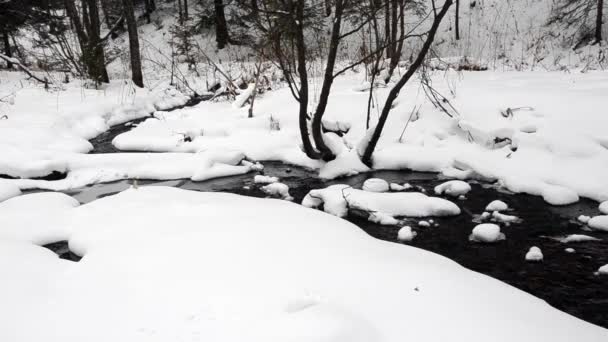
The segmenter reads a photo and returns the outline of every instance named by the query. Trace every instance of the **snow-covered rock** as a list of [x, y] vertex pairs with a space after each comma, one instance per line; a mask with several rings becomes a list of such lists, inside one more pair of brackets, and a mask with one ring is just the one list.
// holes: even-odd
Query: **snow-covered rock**
[[494, 200], [487, 205], [485, 210], [489, 212], [499, 211], [503, 211], [508, 210], [508, 205], [504, 202], [500, 200]]
[[435, 193], [439, 195], [444, 194], [456, 197], [467, 194], [471, 190], [471, 186], [467, 183], [463, 181], [459, 180], [448, 181], [443, 183], [439, 185], [434, 188]]
[[423, 220], [419, 221], [417, 222], [419, 223], [417, 223], [419, 227], [423, 227], [426, 228], [431, 227], [431, 226], [430, 222]]
[[605, 265], [600, 267], [597, 272], [600, 275], [608, 275], [608, 264]]
[[393, 191], [403, 191], [411, 189], [413, 187], [408, 183], [404, 183], [403, 185], [395, 183], [390, 183], [390, 190]]
[[398, 232], [398, 240], [406, 242], [412, 241], [416, 236], [418, 234], [409, 226], [403, 226]]
[[13, 197], [15, 197], [21, 195], [21, 190], [14, 184], [7, 182], [1, 182], [0, 180], [0, 202], [4, 201]]
[[558, 239], [558, 241], [562, 242], [563, 243], [582, 242], [593, 241], [600, 241], [600, 239], [591, 236], [580, 234], [572, 234]]
[[275, 183], [279, 181], [278, 177], [262, 175], [257, 175], [255, 176], [254, 177], [254, 183], [261, 184], [268, 184]]
[[269, 195], [281, 197], [282, 199], [291, 201], [293, 198], [289, 193], [289, 186], [283, 183], [277, 182], [276, 182], [264, 186], [260, 189]]
[[566, 248], [564, 251], [567, 253], [571, 254], [576, 252], [574, 248]]
[[389, 183], [386, 181], [382, 179], [378, 178], [369, 178], [363, 183], [362, 190], [372, 192], [376, 192], [380, 193], [383, 192], [387, 192], [389, 189]]
[[307, 207], [316, 208], [323, 205], [324, 211], [340, 217], [346, 217], [349, 208], [357, 209], [369, 212], [378, 212], [393, 216], [423, 217], [432, 216], [451, 216], [460, 214], [460, 208], [453, 203], [444, 199], [434, 197], [430, 197], [420, 193], [410, 192], [389, 192], [379, 193], [355, 189], [350, 186], [338, 184], [330, 186], [324, 189], [319, 189], [311, 190], [302, 201], [302, 205]]
[[607, 215], [608, 215], [608, 201], [605, 201], [599, 204], [599, 209], [602, 214]]
[[585, 224], [589, 221], [591, 217], [586, 215], [579, 215], [577, 219], [580, 222]]
[[368, 220], [371, 222], [377, 223], [383, 225], [397, 225], [401, 222], [392, 216], [384, 213], [378, 212], [374, 212], [369, 215]]
[[595, 230], [605, 231], [608, 232], [608, 215], [599, 215], [601, 216], [596, 216], [590, 219], [587, 223], [587, 225], [591, 228]]
[[493, 243], [505, 239], [505, 234], [501, 233], [499, 225], [488, 223], [483, 223], [485, 224], [480, 224], [475, 227], [474, 228], [469, 238], [472, 241], [486, 243]]
[[535, 246], [534, 246], [532, 247], [531, 247], [527, 253], [526, 252], [525, 259], [527, 261], [542, 261], [543, 259], [543, 255], [541, 249]]
[[492, 219], [495, 221], [505, 223], [514, 223], [521, 222], [521, 219], [518, 217], [513, 215], [509, 215], [503, 214], [495, 210], [492, 214]]

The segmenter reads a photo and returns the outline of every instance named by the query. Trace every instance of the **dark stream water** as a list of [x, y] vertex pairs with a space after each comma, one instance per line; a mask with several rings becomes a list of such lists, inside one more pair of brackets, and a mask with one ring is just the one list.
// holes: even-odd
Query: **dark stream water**
[[[608, 277], [595, 275], [597, 269], [608, 262], [608, 233], [586, 231], [584, 226], [574, 219], [580, 214], [599, 215], [596, 202], [584, 199], [574, 205], [559, 207], [550, 206], [539, 197], [522, 194], [513, 194], [498, 190], [490, 184], [472, 183], [472, 190], [464, 200], [451, 199], [461, 207], [462, 215], [445, 218], [432, 218], [439, 226], [424, 228], [417, 226], [418, 219], [407, 223], [419, 234], [409, 245], [428, 250], [447, 257], [472, 270], [491, 276], [538, 297], [559, 309], [584, 320], [608, 328]], [[290, 193], [296, 203], [300, 203], [304, 196], [312, 189], [323, 188], [333, 184], [348, 184], [358, 189], [367, 178], [375, 177], [402, 184], [407, 182], [432, 194], [434, 187], [444, 181], [438, 178], [436, 174], [404, 171], [380, 171], [329, 181], [318, 179], [312, 171], [275, 162], [264, 162], [264, 174], [277, 177], [290, 187]], [[468, 236], [475, 225], [474, 216], [482, 213], [487, 204], [496, 199], [504, 200], [512, 210], [507, 214], [519, 216], [523, 221], [502, 227], [506, 240], [493, 244], [470, 243]], [[221, 191], [256, 197], [268, 197], [253, 180], [254, 173], [221, 178], [201, 182], [182, 180], [166, 181], [138, 180], [140, 186], [163, 185], [198, 191]], [[122, 191], [131, 186], [130, 180], [110, 183], [93, 185], [85, 188], [65, 192], [84, 203]], [[375, 238], [400, 243], [397, 239], [398, 226], [384, 226], [370, 222], [358, 214], [346, 218]], [[106, 134], [92, 140], [97, 152], [114, 152], [111, 142], [114, 136], [129, 129], [131, 124], [114, 127]], [[570, 234], [583, 234], [595, 237], [602, 240], [564, 244], [553, 238]], [[46, 246], [65, 258], [77, 261], [79, 257], [68, 251], [65, 241]], [[538, 246], [544, 254], [544, 261], [536, 263], [525, 261], [524, 257], [530, 246]], [[574, 253], [565, 252], [565, 248], [574, 248]]]

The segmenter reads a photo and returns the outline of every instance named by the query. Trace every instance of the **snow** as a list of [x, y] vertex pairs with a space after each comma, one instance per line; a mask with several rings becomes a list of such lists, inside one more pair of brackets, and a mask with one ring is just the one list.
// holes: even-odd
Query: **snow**
[[603, 214], [608, 215], [608, 201], [603, 201], [605, 202], [600, 203], [599, 208], [600, 212]]
[[279, 181], [278, 177], [261, 175], [257, 175], [255, 176], [254, 177], [254, 183], [261, 184], [266, 184], [275, 183]]
[[528, 261], [538, 262], [543, 260], [543, 255], [541, 249], [535, 246], [534, 246], [529, 249], [525, 256], [525, 260]]
[[576, 252], [575, 249], [571, 248], [566, 248], [564, 251], [567, 253], [571, 254]]
[[398, 232], [398, 240], [405, 242], [409, 242], [413, 240], [416, 236], [418, 234], [414, 231], [412, 229], [410, 226], [403, 226]]
[[[551, 307], [543, 301], [494, 279], [466, 269], [448, 259], [420, 249], [376, 240], [348, 222], [289, 202], [245, 197], [231, 194], [189, 191], [165, 187], [139, 187], [80, 206], [73, 206], [57, 194], [47, 196], [24, 195], [0, 203], [0, 211], [12, 206], [13, 221], [0, 214], [0, 271], [3, 280], [0, 284], [1, 319], [0, 340], [18, 342], [47, 340], [52, 342], [103, 341], [339, 341], [415, 341], [426, 342], [447, 340], [508, 342], [515, 341], [606, 341], [607, 330], [582, 321]], [[26, 220], [42, 234], [68, 240], [72, 251], [85, 257], [77, 263], [60, 259], [53, 253], [29, 242], [45, 240], [38, 233], [22, 238], [18, 233]], [[52, 208], [42, 216], [32, 215], [32, 208]], [[49, 216], [64, 223], [47, 226]], [[477, 322], [479, 328], [472, 330], [469, 322]], [[403, 322], [411, 322], [406, 330]]]
[[390, 187], [389, 185], [391, 191], [405, 191], [410, 189], [413, 187], [408, 183], [404, 183], [403, 185], [395, 183], [390, 183]]
[[467, 194], [471, 190], [471, 186], [467, 183], [463, 181], [457, 180], [451, 180], [453, 181], [448, 181], [439, 185], [434, 188], [435, 194], [439, 195], [444, 194], [456, 197]]
[[608, 275], [608, 264], [605, 265], [600, 267], [597, 272], [600, 275]]
[[522, 221], [519, 217], [511, 215], [502, 214], [495, 210], [492, 214], [492, 220], [503, 223], [517, 223]]
[[312, 208], [317, 208], [323, 205], [324, 211], [333, 215], [341, 217], [345, 217], [348, 213], [348, 208], [353, 208], [370, 212], [378, 212], [386, 215], [395, 216], [421, 217], [436, 216], [451, 216], [460, 214], [460, 208], [452, 202], [439, 198], [427, 196], [421, 193], [410, 192], [406, 193], [378, 193], [355, 189], [347, 185], [336, 184], [323, 189], [319, 189], [311, 190], [302, 201], [302, 205]]
[[0, 202], [11, 198], [17, 196], [21, 195], [21, 190], [15, 185], [14, 184], [0, 181]]
[[380, 193], [383, 192], [387, 192], [389, 189], [389, 183], [386, 181], [382, 179], [376, 178], [369, 178], [363, 183], [362, 190], [372, 192], [376, 192]]
[[474, 228], [469, 238], [472, 241], [477, 242], [488, 243], [492, 243], [500, 241], [505, 239], [505, 234], [501, 233], [499, 225], [488, 223], [483, 223], [485, 224], [480, 224], [475, 227]]
[[558, 239], [560, 242], [565, 243], [579, 242], [596, 241], [600, 241], [600, 239], [590, 236], [582, 234], [572, 234]]
[[419, 227], [422, 227], [427, 228], [431, 226], [430, 222], [429, 221], [421, 220], [422, 221], [418, 221], [418, 223], [417, 223]]
[[290, 201], [294, 199], [293, 198], [289, 193], [289, 186], [283, 183], [277, 182], [263, 186], [261, 189], [263, 191], [267, 194], [273, 196], [281, 197], [282, 199]]
[[494, 200], [487, 205], [485, 210], [489, 212], [500, 211], [504, 211], [508, 210], [508, 206], [505, 202], [498, 200]]
[[401, 222], [392, 216], [381, 212], [373, 212], [369, 214], [368, 220], [371, 222], [377, 223], [383, 225], [397, 225]]
[[604, 231], [608, 232], [608, 215], [599, 215], [601, 216], [596, 216], [590, 219], [587, 223], [587, 225], [591, 228], [595, 230]]
[[579, 221], [586, 224], [591, 218], [590, 216], [584, 215], [579, 215], [577, 219]]

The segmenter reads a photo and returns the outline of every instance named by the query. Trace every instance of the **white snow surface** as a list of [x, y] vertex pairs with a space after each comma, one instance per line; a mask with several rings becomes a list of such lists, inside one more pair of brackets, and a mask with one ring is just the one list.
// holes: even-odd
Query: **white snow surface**
[[[177, 163], [168, 162], [163, 156], [148, 157], [159, 161], [139, 166], [142, 175], [164, 176], [155, 171], [160, 163], [164, 172], [191, 178], [179, 171], [195, 152], [211, 153], [226, 150], [242, 153], [251, 160], [277, 160], [319, 170], [320, 177], [333, 178], [370, 170], [359, 161], [358, 148], [369, 134], [364, 128], [368, 93], [351, 91], [353, 85], [361, 82], [361, 74], [350, 72], [335, 80], [324, 119], [350, 128], [343, 138], [329, 133], [323, 136], [333, 150], [340, 152], [336, 159], [327, 163], [308, 159], [300, 148], [296, 102], [287, 88], [269, 92], [257, 99], [253, 118], [247, 118], [247, 111], [225, 102], [203, 102], [193, 107], [162, 113], [171, 104], [184, 104], [185, 96], [170, 90], [135, 90], [123, 82], [114, 82], [102, 90], [84, 89], [77, 81], [66, 85], [66, 91], [46, 92], [38, 86], [29, 86], [16, 92], [14, 104], [2, 109], [9, 118], [0, 122], [0, 173], [25, 178], [44, 176], [52, 171], [77, 173], [68, 180], [53, 184], [13, 181], [21, 189], [40, 186], [49, 189], [66, 189], [112, 179], [128, 178], [134, 175], [123, 171], [138, 158], [133, 154], [107, 157], [83, 155], [92, 148], [87, 140], [104, 131], [111, 125], [154, 113], [156, 118], [150, 118], [114, 139], [114, 146], [131, 151], [178, 152], [169, 158]], [[421, 83], [414, 79], [401, 91], [398, 105], [391, 113], [373, 158], [374, 169], [404, 169], [439, 172], [446, 176], [459, 179], [474, 178], [497, 180], [499, 185], [509, 190], [541, 196], [552, 205], [568, 204], [583, 196], [599, 201], [608, 201], [608, 179], [605, 175], [608, 162], [608, 136], [606, 132], [606, 117], [598, 108], [607, 107], [608, 72], [456, 72], [448, 71], [432, 74], [433, 86], [444, 94], [449, 94], [449, 100], [458, 110], [460, 117], [449, 118], [421, 96], [416, 96]], [[409, 124], [403, 138], [399, 138], [413, 106], [420, 106], [420, 118]], [[504, 118], [500, 112], [514, 107], [529, 107], [533, 110], [517, 110], [512, 117]], [[509, 139], [517, 151], [495, 143], [495, 138]], [[376, 89], [377, 100], [382, 104], [390, 88]], [[120, 172], [104, 168], [108, 157]], [[12, 73], [2, 73], [9, 76], [6, 84], [17, 84]], [[520, 129], [534, 125], [536, 130]], [[374, 116], [370, 126], [376, 124]]]
[[597, 270], [599, 271], [597, 271], [599, 275], [608, 275], [608, 264], [602, 266]]
[[277, 182], [273, 182], [275, 183], [268, 184], [264, 186], [261, 188], [266, 194], [279, 197], [285, 200], [289, 200], [289, 201], [293, 200], [289, 192], [289, 186], [283, 183]]
[[451, 216], [460, 214], [460, 208], [455, 204], [447, 200], [441, 198], [425, 196], [425, 194], [413, 192], [403, 193], [399, 192], [395, 193], [378, 193], [355, 189], [347, 185], [338, 184], [322, 189], [311, 190], [302, 201], [302, 205], [312, 208], [316, 208], [323, 205], [324, 211], [333, 215], [341, 217], [345, 217], [348, 212], [348, 208], [360, 209], [371, 213], [376, 212], [392, 216], [424, 217], [431, 216]]
[[543, 259], [543, 255], [541, 249], [535, 246], [534, 246], [529, 249], [525, 256], [525, 260], [528, 261], [535, 261], [535, 262], [544, 260]]
[[[349, 222], [284, 201], [252, 198], [222, 193], [205, 193], [165, 187], [139, 187], [80, 206], [74, 200], [62, 194], [37, 194], [20, 196], [0, 203], [0, 303], [0, 340], [15, 342], [49, 341], [53, 342], [158, 341], [342, 341], [346, 342], [417, 341], [493, 341], [502, 342], [573, 341], [600, 342], [608, 339], [608, 331], [556, 310], [541, 300], [494, 279], [468, 270], [441, 256], [415, 248], [389, 243], [372, 238]], [[53, 253], [34, 244], [67, 239], [71, 249], [85, 258], [76, 263], [60, 259]], [[30, 230], [23, 235], [23, 222], [29, 222]], [[39, 215], [32, 215], [32, 211], [48, 208]], [[477, 322], [476, 329], [471, 329], [470, 322]]]
[[508, 205], [504, 202], [499, 200], [495, 200], [491, 202], [486, 206], [486, 211], [490, 212], [499, 211], [504, 211], [508, 209]]
[[259, 175], [255, 175], [254, 178], [254, 183], [261, 184], [266, 184], [275, 183], [279, 181], [279, 179], [278, 178], [273, 176]]
[[457, 180], [451, 180], [453, 181], [448, 181], [436, 186], [434, 189], [434, 192], [439, 195], [444, 194], [456, 197], [467, 194], [471, 190], [471, 186], [467, 183], [463, 181]]
[[608, 232], [608, 215], [599, 215], [601, 216], [596, 216], [591, 218], [587, 223], [588, 226], [593, 229], [596, 230]]
[[490, 223], [483, 223], [475, 226], [469, 238], [472, 241], [476, 242], [489, 243], [493, 243], [505, 239], [505, 234], [501, 233], [500, 226]]
[[560, 242], [565, 243], [579, 242], [596, 241], [600, 241], [600, 239], [590, 236], [582, 234], [572, 234], [558, 239]]
[[7, 182], [0, 181], [0, 202], [1, 202], [10, 198], [21, 195], [21, 190], [14, 184]]

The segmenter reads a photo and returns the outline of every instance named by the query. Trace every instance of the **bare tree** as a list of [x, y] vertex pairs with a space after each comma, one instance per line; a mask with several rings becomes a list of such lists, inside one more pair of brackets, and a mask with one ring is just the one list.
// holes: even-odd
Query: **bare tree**
[[446, 0], [442, 8], [435, 16], [430, 29], [427, 34], [423, 45], [416, 58], [405, 74], [401, 78], [390, 91], [382, 110], [379, 120], [367, 145], [362, 156], [362, 162], [371, 167], [372, 163], [372, 156], [392, 108], [393, 103], [398, 96], [401, 90], [410, 79], [421, 66], [424, 62], [433, 42], [437, 31], [441, 22], [445, 16], [453, 2], [453, 0]]
[[[214, 0], [215, 18], [216, 37], [217, 45], [219, 49], [223, 49], [229, 42], [229, 35], [225, 16], [225, 12], [223, 0]], [[257, 2], [253, 0], [252, 5], [252, 9], [257, 9]]]
[[456, 40], [460, 40], [459, 18], [460, 1], [461, 0], [455, 0], [455, 38]]

